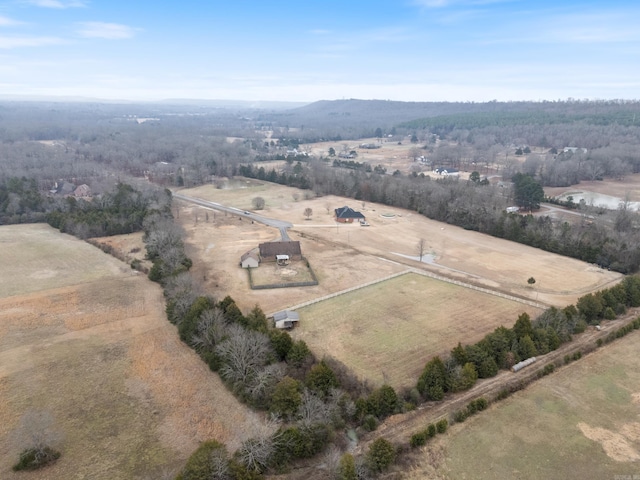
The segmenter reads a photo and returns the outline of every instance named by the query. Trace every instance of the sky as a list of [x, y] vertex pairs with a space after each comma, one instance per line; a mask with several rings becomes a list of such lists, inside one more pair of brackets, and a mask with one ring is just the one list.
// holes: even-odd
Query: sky
[[493, 101], [592, 99], [640, 99], [640, 3], [636, 0], [320, 0], [207, 0], [153, 0], [0, 0], [0, 96], [13, 95], [84, 97], [110, 100], [153, 101], [167, 99], [209, 99], [308, 102], [348, 98], [411, 101]]

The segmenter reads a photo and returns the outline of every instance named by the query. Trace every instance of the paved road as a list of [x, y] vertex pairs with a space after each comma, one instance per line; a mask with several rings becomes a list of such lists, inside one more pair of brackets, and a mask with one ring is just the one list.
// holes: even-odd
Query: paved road
[[279, 229], [281, 234], [282, 241], [290, 241], [287, 230], [293, 226], [290, 222], [273, 219], [254, 213], [239, 209], [238, 208], [225, 206], [221, 204], [183, 195], [178, 193], [173, 193], [173, 198], [196, 204], [208, 208], [229, 213], [252, 220], [265, 225]]

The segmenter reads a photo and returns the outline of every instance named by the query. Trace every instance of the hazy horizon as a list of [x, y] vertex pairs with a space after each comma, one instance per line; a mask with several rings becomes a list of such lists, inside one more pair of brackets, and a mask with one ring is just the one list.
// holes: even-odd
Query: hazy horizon
[[17, 0], [0, 3], [0, 95], [85, 98], [91, 100], [156, 102], [168, 99], [304, 103], [351, 98], [408, 101], [533, 101], [577, 99], [604, 100], [640, 98], [640, 34], [636, 25], [640, 15], [640, 6], [629, 0], [552, 2], [545, 0], [457, 0], [353, 1], [346, 4], [334, 0], [302, 3], [285, 0], [261, 3], [249, 2], [134, 2], [95, 0]]

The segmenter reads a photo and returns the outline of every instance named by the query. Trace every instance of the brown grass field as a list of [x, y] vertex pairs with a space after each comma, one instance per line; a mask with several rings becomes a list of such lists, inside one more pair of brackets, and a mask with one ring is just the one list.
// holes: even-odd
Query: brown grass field
[[[224, 189], [217, 189], [210, 185], [180, 191], [185, 194], [251, 211], [251, 198], [259, 195], [266, 199], [266, 208], [258, 213], [270, 217], [289, 221], [295, 225], [290, 234], [292, 239], [301, 241], [303, 253], [309, 260], [321, 281], [316, 291], [309, 290], [309, 295], [297, 291], [273, 292], [264, 309], [268, 311], [287, 307], [318, 296], [358, 285], [414, 266], [454, 278], [559, 307], [573, 303], [585, 293], [603, 288], [620, 280], [623, 276], [586, 263], [501, 239], [430, 220], [413, 212], [376, 204], [364, 204], [332, 195], [304, 200], [304, 192], [286, 187], [250, 180], [237, 180]], [[277, 230], [217, 212], [213, 222], [213, 212], [209, 212], [209, 222], [204, 222], [205, 209], [188, 205], [180, 218], [189, 234], [189, 244], [199, 263], [211, 274], [222, 271], [230, 278], [240, 274], [241, 280], [235, 283], [219, 277], [218, 284], [227, 283], [225, 291], [237, 296], [245, 295], [244, 275], [237, 266], [241, 255], [261, 242], [280, 238]], [[364, 213], [370, 226], [336, 224], [333, 219], [333, 209], [347, 205]], [[417, 256], [417, 242], [425, 238], [428, 253], [435, 257], [434, 266], [405, 258]], [[247, 300], [249, 307], [263, 298], [249, 293]], [[308, 206], [314, 213], [308, 222], [303, 213]], [[529, 277], [537, 279], [533, 288], [526, 283]], [[293, 200], [293, 194], [299, 194], [300, 201]], [[381, 215], [395, 215], [391, 219]]]
[[[250, 290], [246, 272], [239, 267], [240, 256], [261, 242], [279, 239], [278, 231], [243, 218], [180, 202], [177, 212], [187, 235], [187, 250], [194, 262], [193, 272], [203, 280], [207, 291], [217, 296], [231, 295], [245, 312], [258, 303], [267, 314], [415, 268], [548, 305], [563, 307], [575, 302], [581, 295], [615, 284], [623, 276], [585, 263], [522, 245], [433, 221], [412, 212], [375, 204], [365, 204], [334, 196], [304, 199], [304, 191], [246, 179], [235, 179], [222, 189], [209, 185], [180, 191], [184, 194], [251, 211], [251, 199], [259, 195], [267, 201], [265, 209], [255, 213], [292, 222], [290, 237], [301, 242], [302, 250], [318, 277], [319, 286], [266, 290]], [[458, 343], [472, 343], [500, 325], [511, 326], [522, 311], [536, 312], [533, 308], [461, 287], [413, 276], [397, 280], [402, 286], [385, 290], [386, 283], [327, 301], [301, 311], [302, 321], [294, 335], [306, 339], [318, 355], [330, 354], [376, 383], [385, 378], [395, 386], [412, 383], [426, 359], [435, 354], [447, 351]], [[344, 205], [362, 211], [371, 226], [335, 224], [332, 210]], [[417, 261], [417, 242], [426, 239], [426, 253], [435, 258], [432, 264]], [[303, 212], [308, 206], [314, 213], [308, 221]], [[529, 277], [537, 279], [533, 287], [526, 282]], [[406, 312], [395, 317], [388, 312]], [[416, 286], [411, 286], [407, 278], [413, 278]]]
[[[3, 274], [0, 280], [0, 479], [62, 479], [77, 478], [156, 479], [181, 467], [200, 441], [213, 438], [226, 442], [232, 451], [250, 433], [248, 426], [257, 416], [238, 403], [220, 381], [192, 351], [179, 341], [174, 327], [165, 320], [162, 291], [142, 275], [137, 275], [125, 264], [83, 242], [42, 225], [0, 227]], [[22, 447], [18, 440], [20, 417], [29, 409], [45, 410], [53, 416], [56, 430], [62, 438], [58, 446], [63, 455], [56, 464], [39, 472], [15, 474], [10, 470]]]
[[626, 337], [550, 375], [463, 423], [453, 426], [448, 433], [409, 457], [410, 467], [403, 467], [402, 478], [410, 479], [491, 480], [499, 478], [513, 478], [525, 480], [557, 479], [600, 479], [631, 478], [640, 474], [640, 358], [638, 351], [640, 332], [634, 331]]
[[623, 199], [627, 196], [629, 201], [635, 202], [640, 201], [640, 174], [631, 174], [620, 180], [608, 179], [604, 181], [582, 181], [580, 184], [569, 187], [545, 187], [545, 194], [548, 196], [559, 196], [566, 192], [575, 191], [585, 191], [619, 197]]
[[486, 333], [503, 324], [511, 326], [520, 314], [525, 311], [533, 317], [542, 311], [533, 307], [420, 275], [411, 273], [388, 280], [299, 309], [301, 320], [300, 326], [292, 332], [295, 338], [304, 340], [317, 355], [331, 355], [350, 367], [356, 375], [379, 385], [386, 382], [395, 387], [410, 387], [414, 385], [426, 361], [435, 354], [445, 354], [461, 340], [472, 343], [481, 339]]

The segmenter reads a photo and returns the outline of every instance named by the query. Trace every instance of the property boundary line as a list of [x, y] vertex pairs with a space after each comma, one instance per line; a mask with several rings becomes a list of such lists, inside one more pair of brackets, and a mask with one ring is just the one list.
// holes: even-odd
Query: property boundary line
[[[468, 283], [453, 279], [430, 272], [425, 271], [411, 267], [403, 271], [343, 290], [307, 301], [287, 308], [287, 310], [295, 310], [348, 293], [407, 274], [413, 273], [467, 288], [503, 298], [544, 310], [549, 306], [537, 302], [525, 299]], [[275, 312], [266, 316], [268, 317], [272, 316]]]

